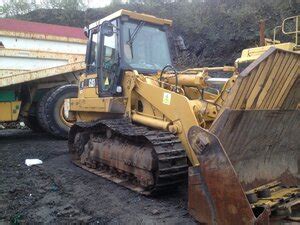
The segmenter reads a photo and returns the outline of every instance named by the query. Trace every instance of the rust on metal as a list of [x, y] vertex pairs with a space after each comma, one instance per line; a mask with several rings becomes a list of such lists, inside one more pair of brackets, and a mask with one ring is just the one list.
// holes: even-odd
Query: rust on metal
[[149, 195], [159, 191], [173, 189], [186, 180], [188, 167], [186, 154], [178, 138], [174, 135], [168, 132], [155, 130], [142, 126], [135, 125], [125, 119], [107, 119], [94, 122], [86, 123], [76, 123], [71, 129], [69, 135], [69, 150], [73, 157], [75, 164], [88, 171], [112, 181], [132, 190], [145, 195]]
[[138, 145], [133, 142], [128, 141], [120, 138], [108, 138], [104, 136], [93, 135], [85, 148], [85, 150], [81, 156], [81, 164], [88, 164], [92, 165], [96, 167], [108, 167], [113, 170], [119, 170], [125, 173], [129, 173], [135, 176], [139, 183], [144, 187], [152, 186], [155, 182], [153, 177], [152, 172], [158, 168], [152, 156], [154, 153], [152, 152], [153, 150], [149, 144]]
[[191, 167], [189, 170], [189, 210], [192, 216], [197, 219], [200, 223], [209, 224], [215, 224], [230, 225], [237, 224], [241, 225], [246, 224], [268, 224], [270, 210], [267, 208], [261, 208], [253, 212], [229, 159], [221, 145], [217, 137], [201, 128], [197, 126], [193, 126], [188, 133], [188, 139], [200, 162], [200, 167]]
[[259, 26], [260, 42], [260, 46], [264, 46], [266, 45], [265, 40], [265, 20], [260, 20], [259, 22]]
[[226, 109], [217, 119], [209, 130], [218, 137], [222, 144], [245, 190], [256, 188], [258, 186], [277, 180], [287, 185], [298, 185], [300, 182], [299, 168], [300, 150], [299, 152], [300, 140], [299, 136], [300, 130], [300, 110], [236, 110]]
[[[296, 187], [286, 187], [280, 181], [275, 181], [255, 188], [251, 190], [246, 192], [247, 197], [250, 196], [249, 200], [252, 208], [256, 208], [263, 207], [267, 205], [269, 206], [272, 213], [272, 220], [282, 219], [283, 216], [287, 217], [292, 216], [294, 212], [293, 208], [300, 206], [300, 198], [299, 200], [300, 192], [300, 188]], [[285, 211], [285, 214], [281, 213]]]

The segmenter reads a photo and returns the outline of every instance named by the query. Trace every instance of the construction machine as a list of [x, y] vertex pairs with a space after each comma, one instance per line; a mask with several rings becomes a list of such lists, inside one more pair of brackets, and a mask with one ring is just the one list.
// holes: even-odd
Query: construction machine
[[[293, 51], [298, 52], [300, 51], [300, 15], [286, 18], [283, 20], [282, 24], [273, 28], [273, 34], [272, 38], [265, 38], [265, 21], [263, 20], [260, 21], [259, 26], [260, 41], [259, 46], [251, 48], [243, 49], [240, 59], [239, 57], [235, 62], [235, 66], [241, 70], [257, 59], [270, 48], [274, 47], [289, 51]], [[290, 42], [281, 42], [278, 37], [279, 33], [286, 39], [290, 39]]]
[[[289, 51], [273, 47], [267, 50], [240, 73], [235, 67], [194, 68], [178, 72], [172, 65], [166, 32], [171, 25], [172, 21], [125, 10], [121, 10], [92, 24], [85, 30], [89, 39], [86, 57], [86, 73], [80, 76], [78, 97], [64, 100], [64, 111], [66, 118], [77, 121], [71, 128], [69, 134], [69, 149], [75, 164], [89, 171], [140, 193], [147, 195], [176, 189], [188, 176], [189, 184], [189, 213], [202, 224], [268, 224], [270, 219], [284, 216], [295, 220], [292, 213], [299, 202], [299, 173], [300, 147], [299, 130], [300, 126], [299, 97], [299, 70], [300, 54], [295, 51]], [[210, 75], [215, 71], [220, 71], [232, 74], [230, 78], [215, 78]]]

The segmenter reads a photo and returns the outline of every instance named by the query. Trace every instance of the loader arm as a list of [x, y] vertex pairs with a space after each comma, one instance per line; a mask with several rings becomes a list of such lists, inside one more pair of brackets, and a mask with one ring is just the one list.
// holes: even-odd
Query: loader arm
[[[217, 137], [199, 126], [193, 107], [193, 103], [186, 96], [161, 88], [146, 80], [150, 78], [137, 75], [135, 82], [135, 86], [132, 91], [140, 95], [154, 107], [160, 111], [170, 123], [169, 130], [174, 132], [179, 138], [183, 146], [192, 165], [189, 170], [189, 183], [190, 207], [190, 212], [197, 220], [207, 224], [218, 224], [231, 225], [233, 220], [238, 224], [268, 224], [269, 212], [267, 208], [262, 210], [255, 215], [251, 208], [233, 167], [227, 155]], [[134, 114], [137, 112], [132, 112], [132, 119], [135, 120]], [[143, 119], [135, 122], [143, 123]], [[222, 179], [222, 184], [219, 183]], [[144, 123], [146, 125], [152, 125]]]
[[193, 126], [199, 126], [196, 118], [191, 104], [188, 98], [182, 95], [176, 93], [151, 84], [146, 82], [147, 78], [140, 76], [136, 78], [136, 85], [134, 89], [139, 95], [146, 99], [149, 103], [160, 111], [171, 123], [176, 130], [169, 130], [177, 134], [183, 145], [186, 151], [188, 157], [191, 163], [195, 166], [199, 165], [199, 162], [194, 152], [189, 144], [187, 140], [187, 134], [189, 129]]
[[[202, 126], [199, 123], [199, 117], [204, 120], [204, 114], [212, 116], [212, 118], [217, 115], [218, 110], [227, 96], [227, 92], [234, 84], [237, 77], [236, 73], [229, 79], [225, 83], [219, 95], [213, 96], [216, 99], [200, 101], [199, 99], [193, 100], [189, 99], [184, 92], [174, 92], [162, 87], [167, 84], [155, 78], [145, 76], [140, 74], [136, 71], [132, 72], [128, 72], [125, 76], [125, 80], [132, 80], [129, 83], [133, 84], [129, 91], [125, 92], [125, 95], [128, 96], [127, 111], [127, 116], [133, 120], [139, 123], [156, 128], [161, 128], [169, 131], [177, 135], [181, 141], [186, 151], [188, 158], [193, 166], [199, 166], [199, 160], [197, 158], [188, 141], [188, 131], [193, 126]], [[178, 77], [178, 84], [201, 89], [209, 86], [210, 78], [207, 72], [210, 68], [204, 68], [196, 71], [196, 75], [184, 74], [180, 74]], [[159, 119], [152, 119], [147, 115], [131, 109], [132, 98], [135, 92], [145, 100], [153, 107], [159, 111], [163, 116], [163, 120]], [[175, 84], [175, 79], [173, 74], [168, 76], [172, 78], [167, 78], [167, 83], [173, 85]], [[218, 68], [211, 68], [217, 70], [222, 70], [229, 69], [226, 67], [222, 67]], [[165, 123], [168, 125], [158, 127], [155, 125], [160, 123]], [[235, 71], [231, 68], [233, 72]], [[127, 83], [128, 81], [123, 82]]]

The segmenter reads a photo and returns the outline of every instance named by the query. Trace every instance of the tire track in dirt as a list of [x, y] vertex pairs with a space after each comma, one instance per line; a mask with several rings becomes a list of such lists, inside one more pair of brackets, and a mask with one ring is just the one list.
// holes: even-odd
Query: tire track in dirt
[[[71, 163], [67, 151], [67, 141], [57, 140], [44, 134], [35, 134], [27, 130], [1, 130], [0, 135], [0, 223], [39, 223], [54, 224], [60, 223], [117, 224], [197, 224], [188, 214], [187, 207], [187, 188], [185, 184], [175, 192], [153, 197], [145, 197], [117, 185], [111, 182], [82, 170]], [[25, 158], [40, 158], [44, 163], [38, 166], [28, 167], [24, 164]]]

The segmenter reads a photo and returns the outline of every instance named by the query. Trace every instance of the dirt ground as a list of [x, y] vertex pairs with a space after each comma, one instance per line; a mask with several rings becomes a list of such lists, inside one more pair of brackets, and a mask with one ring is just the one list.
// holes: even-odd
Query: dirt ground
[[[77, 167], [70, 162], [67, 147], [67, 142], [63, 140], [57, 140], [44, 134], [35, 134], [28, 130], [0, 130], [0, 224], [48, 223], [79, 224], [85, 223], [96, 224], [197, 224], [189, 215], [187, 209], [187, 185], [184, 185], [174, 192], [155, 197], [145, 197], [117, 185], [107, 180], [96, 176]], [[42, 165], [29, 167], [24, 164], [26, 158], [37, 158], [43, 161]]]

